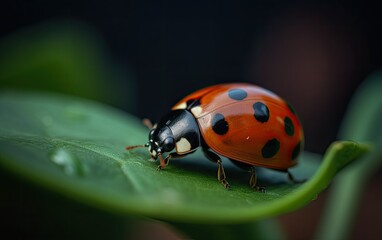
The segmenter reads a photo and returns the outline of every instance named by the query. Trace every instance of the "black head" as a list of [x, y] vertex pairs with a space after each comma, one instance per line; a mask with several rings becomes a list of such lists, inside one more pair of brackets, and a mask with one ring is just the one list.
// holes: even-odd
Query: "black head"
[[175, 149], [178, 155], [182, 155], [190, 153], [197, 149], [200, 145], [200, 135], [198, 125], [195, 119], [191, 113], [185, 110], [173, 110], [163, 117], [158, 123], [156, 127], [150, 130], [149, 135], [149, 142], [145, 145], [150, 153], [153, 159], [157, 159], [159, 155], [160, 155], [166, 152], [170, 152]]
[[164, 125], [165, 126], [159, 126], [156, 128], [150, 130], [149, 135], [149, 141], [146, 145], [151, 155], [151, 158], [157, 160], [158, 156], [165, 152], [171, 152], [175, 147], [175, 140], [173, 134], [171, 130], [168, 126]]

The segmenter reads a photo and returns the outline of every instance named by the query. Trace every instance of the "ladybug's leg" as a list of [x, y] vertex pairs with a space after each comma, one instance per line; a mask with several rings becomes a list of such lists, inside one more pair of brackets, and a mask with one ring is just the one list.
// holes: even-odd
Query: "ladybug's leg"
[[266, 188], [262, 187], [257, 186], [257, 178], [255, 168], [254, 166], [251, 166], [249, 172], [250, 170], [251, 175], [249, 183], [250, 187], [256, 190], [257, 191], [261, 192], [265, 192], [265, 189]]
[[229, 189], [230, 188], [230, 184], [227, 182], [225, 172], [223, 167], [221, 158], [215, 153], [208, 149], [204, 148], [203, 147], [203, 151], [206, 157], [210, 160], [218, 165], [218, 170], [217, 174], [218, 180], [226, 189]]
[[147, 128], [151, 130], [151, 129], [156, 128], [156, 124], [153, 124], [150, 119], [146, 118], [145, 117], [142, 121], [142, 122]]
[[265, 192], [265, 189], [266, 188], [257, 186], [257, 177], [255, 169], [256, 168], [252, 165], [237, 161], [233, 159], [230, 159], [235, 165], [251, 173], [251, 176], [249, 182], [250, 187], [256, 190], [257, 191], [261, 192]]
[[157, 170], [161, 170], [165, 168], [169, 163], [169, 160], [173, 158], [181, 158], [187, 155], [188, 154], [181, 155], [175, 152], [169, 153], [167, 157], [163, 159], [162, 155], [159, 155], [160, 160], [160, 164], [157, 168]]
[[307, 180], [296, 180], [291, 173], [292, 172], [290, 172], [287, 170], [288, 179], [292, 182], [296, 184], [301, 183], [303, 183]]

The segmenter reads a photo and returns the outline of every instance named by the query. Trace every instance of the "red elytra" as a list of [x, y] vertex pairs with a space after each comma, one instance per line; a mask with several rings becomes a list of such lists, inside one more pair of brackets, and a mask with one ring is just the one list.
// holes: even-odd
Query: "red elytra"
[[[297, 156], [301, 149], [304, 138], [301, 124], [293, 109], [282, 99], [272, 92], [260, 87], [251, 84], [241, 83], [235, 83], [231, 84], [222, 84], [204, 88], [187, 96], [177, 103], [172, 109], [182, 109], [189, 102], [195, 99], [199, 99], [199, 104], [189, 109], [197, 121], [202, 135], [208, 146], [221, 155], [244, 163], [281, 170], [286, 170], [296, 164]], [[212, 121], [215, 114], [221, 114], [228, 123], [228, 130], [224, 135], [216, 134], [212, 127]], [[267, 121], [260, 121], [256, 119], [253, 105], [259, 102], [263, 104], [268, 108], [268, 117]], [[271, 151], [265, 158], [262, 152], [263, 147], [273, 138], [276, 146], [279, 141], [279, 150], [273, 155]], [[287, 133], [285, 129], [290, 129], [293, 128], [293, 133]], [[285, 126], [285, 119], [290, 119], [289, 125]], [[229, 96], [230, 90], [234, 98], [236, 90], [236, 99]]]

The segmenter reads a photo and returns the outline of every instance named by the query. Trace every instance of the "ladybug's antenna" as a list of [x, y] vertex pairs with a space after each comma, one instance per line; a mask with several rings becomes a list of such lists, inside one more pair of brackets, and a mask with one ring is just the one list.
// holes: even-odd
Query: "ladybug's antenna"
[[138, 148], [148, 147], [150, 145], [147, 143], [143, 145], [141, 145], [127, 146], [126, 149], [127, 150], [129, 151], [133, 149]]

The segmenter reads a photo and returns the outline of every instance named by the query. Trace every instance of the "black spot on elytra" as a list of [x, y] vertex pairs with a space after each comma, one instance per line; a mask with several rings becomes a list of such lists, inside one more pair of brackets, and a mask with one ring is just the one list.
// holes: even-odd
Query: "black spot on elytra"
[[241, 100], [245, 99], [247, 96], [248, 95], [246, 91], [242, 89], [232, 89], [230, 90], [229, 90], [228, 94], [231, 99], [240, 101]]
[[296, 113], [294, 108], [288, 103], [286, 103], [290, 111], [294, 114]]
[[267, 122], [269, 119], [270, 114], [269, 111], [268, 107], [263, 103], [261, 102], [257, 102], [253, 104], [254, 114], [256, 120], [262, 123]]
[[299, 154], [301, 150], [301, 140], [295, 147], [293, 150], [292, 155], [292, 160], [296, 159]]
[[189, 110], [194, 107], [201, 105], [200, 100], [201, 99], [191, 99], [187, 101], [186, 104], [187, 105], [186, 109]]
[[216, 114], [215, 114], [212, 120], [212, 128], [215, 133], [221, 135], [223, 135], [227, 133], [229, 129], [228, 123], [225, 119], [223, 115], [219, 113], [218, 113]]
[[284, 127], [285, 133], [289, 136], [293, 136], [294, 134], [294, 126], [292, 121], [289, 117], [285, 117], [284, 120]]
[[270, 140], [263, 146], [262, 151], [262, 156], [265, 158], [270, 158], [276, 155], [280, 148], [280, 142], [275, 138], [274, 138]]

